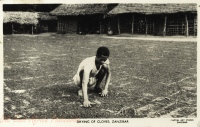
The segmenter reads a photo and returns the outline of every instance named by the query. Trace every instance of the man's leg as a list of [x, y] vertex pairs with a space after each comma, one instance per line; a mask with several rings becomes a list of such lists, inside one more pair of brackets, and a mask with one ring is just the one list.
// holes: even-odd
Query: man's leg
[[104, 76], [105, 78], [106, 72], [106, 71], [104, 67], [103, 66], [97, 75], [96, 74], [97, 83], [96, 81], [95, 91], [98, 92], [102, 92], [102, 89], [100, 87], [101, 81], [102, 83]]
[[79, 74], [80, 78], [80, 81], [78, 85], [78, 87], [80, 87], [81, 88], [78, 92], [78, 96], [83, 96], [82, 90], [82, 83], [84, 71], [83, 69], [82, 72], [81, 70]]
[[81, 89], [82, 87], [82, 79], [83, 81], [84, 70], [83, 70], [79, 72], [80, 79], [80, 83], [78, 85]]

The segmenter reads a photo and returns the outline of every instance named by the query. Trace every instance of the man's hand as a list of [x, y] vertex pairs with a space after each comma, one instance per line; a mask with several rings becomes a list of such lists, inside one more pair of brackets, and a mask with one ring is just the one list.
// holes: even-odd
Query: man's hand
[[108, 91], [107, 90], [103, 90], [101, 94], [102, 97], [108, 96]]
[[86, 107], [91, 107], [91, 103], [92, 104], [89, 100], [85, 100], [83, 103], [83, 106]]

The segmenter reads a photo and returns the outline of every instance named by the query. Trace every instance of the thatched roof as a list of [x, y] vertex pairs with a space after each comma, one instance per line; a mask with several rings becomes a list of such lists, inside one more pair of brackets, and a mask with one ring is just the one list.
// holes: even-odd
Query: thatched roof
[[6, 23], [10, 22], [22, 24], [37, 24], [38, 22], [38, 13], [32, 12], [4, 12], [3, 15], [3, 22]]
[[53, 16], [48, 13], [50, 12], [40, 12], [38, 13], [39, 15], [39, 19], [42, 20], [57, 20], [57, 16]]
[[197, 5], [195, 4], [120, 4], [117, 6], [107, 14], [111, 15], [116, 14], [129, 13], [133, 13], [150, 14], [162, 14], [160, 13], [165, 14], [163, 13], [167, 14], [171, 13], [188, 12], [197, 12]]
[[58, 7], [49, 13], [52, 15], [61, 16], [65, 16], [69, 15], [74, 16], [81, 15], [85, 15], [100, 14], [104, 14], [108, 12], [107, 4], [65, 4], [58, 6]]

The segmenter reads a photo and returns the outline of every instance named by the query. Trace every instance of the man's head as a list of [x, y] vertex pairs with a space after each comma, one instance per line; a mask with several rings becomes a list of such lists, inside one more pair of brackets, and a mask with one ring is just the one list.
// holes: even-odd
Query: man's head
[[108, 48], [104, 46], [102, 46], [97, 49], [96, 57], [101, 64], [102, 64], [106, 61], [110, 54], [110, 52]]
[[105, 57], [109, 57], [110, 53], [109, 49], [107, 47], [103, 46], [102, 46], [98, 48], [97, 51], [96, 56], [99, 57], [103, 57], [101, 56]]

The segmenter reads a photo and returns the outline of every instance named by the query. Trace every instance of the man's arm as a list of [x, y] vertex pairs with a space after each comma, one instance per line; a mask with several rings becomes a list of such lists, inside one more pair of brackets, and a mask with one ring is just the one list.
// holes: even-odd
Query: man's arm
[[84, 71], [82, 83], [83, 98], [84, 99], [83, 106], [86, 107], [91, 107], [91, 103], [88, 98], [88, 90], [87, 92], [88, 88], [89, 76], [90, 72], [84, 69]]

